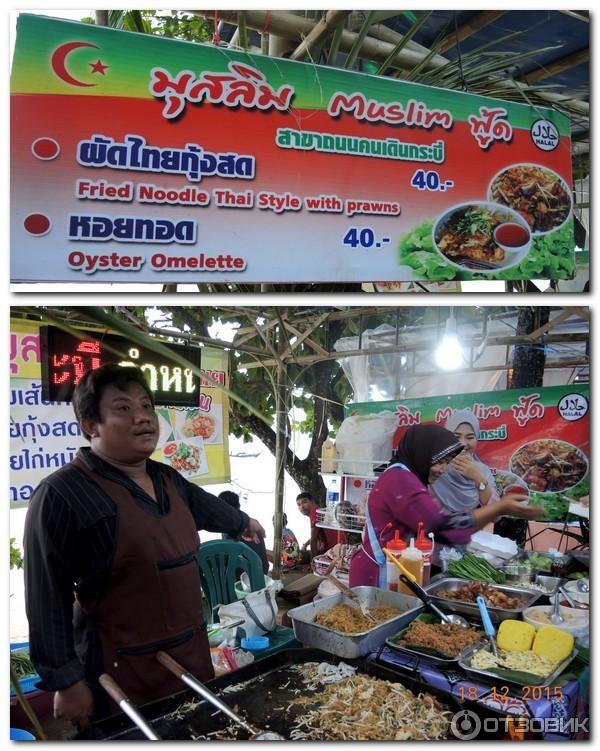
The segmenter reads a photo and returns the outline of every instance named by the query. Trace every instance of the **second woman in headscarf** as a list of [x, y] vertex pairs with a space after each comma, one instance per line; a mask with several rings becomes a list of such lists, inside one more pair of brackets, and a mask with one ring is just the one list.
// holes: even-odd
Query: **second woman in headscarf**
[[456, 439], [464, 445], [465, 449], [451, 462], [447, 472], [431, 485], [432, 492], [446, 510], [451, 513], [471, 510], [499, 499], [492, 473], [489, 467], [480, 460], [476, 453], [476, 449], [480, 430], [479, 420], [470, 409], [456, 411], [446, 420], [445, 428], [453, 433]]

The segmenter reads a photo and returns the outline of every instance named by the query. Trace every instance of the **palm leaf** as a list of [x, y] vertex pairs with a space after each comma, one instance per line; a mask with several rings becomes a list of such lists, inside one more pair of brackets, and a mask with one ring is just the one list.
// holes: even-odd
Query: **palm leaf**
[[143, 17], [143, 11], [135, 10], [122, 11], [120, 10], [110, 10], [108, 13], [108, 23], [111, 28], [149, 34], [153, 33], [150, 21]]
[[370, 11], [367, 16], [359, 31], [344, 65], [345, 68], [349, 69], [353, 68], [356, 62], [358, 55], [368, 31], [373, 22], [376, 11]]
[[381, 74], [389, 67], [397, 55], [406, 45], [420, 29], [432, 14], [432, 11], [427, 11], [422, 15], [402, 37], [402, 38], [394, 48], [388, 57], [379, 67], [376, 72], [376, 74]]

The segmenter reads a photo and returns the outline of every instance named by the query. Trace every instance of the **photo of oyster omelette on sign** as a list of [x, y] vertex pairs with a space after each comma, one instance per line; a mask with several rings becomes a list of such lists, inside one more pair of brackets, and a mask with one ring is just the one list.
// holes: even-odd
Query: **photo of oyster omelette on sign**
[[209, 470], [205, 447], [205, 438], [209, 440], [216, 432], [216, 421], [212, 418], [208, 420], [198, 420], [201, 415], [198, 409], [171, 408], [167, 409], [158, 407], [157, 412], [159, 418], [160, 434], [156, 459], [165, 462], [189, 479], [198, 476], [207, 474]]
[[555, 172], [539, 165], [523, 163], [509, 166], [493, 177], [489, 185], [487, 202], [475, 200], [452, 207], [439, 217], [433, 227], [433, 242], [435, 248], [444, 260], [456, 267], [478, 273], [485, 273], [508, 269], [521, 263], [531, 249], [533, 237], [545, 235], [561, 228], [571, 215], [572, 202], [568, 187], [563, 179]]

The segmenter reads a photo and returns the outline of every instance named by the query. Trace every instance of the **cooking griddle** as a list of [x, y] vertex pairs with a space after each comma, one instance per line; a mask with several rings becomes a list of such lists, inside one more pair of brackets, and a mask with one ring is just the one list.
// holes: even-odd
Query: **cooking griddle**
[[[316, 706], [319, 702], [319, 689], [310, 690], [293, 667], [308, 662], [326, 662], [336, 665], [342, 662], [357, 667], [359, 673], [402, 684], [414, 693], [429, 693], [454, 714], [462, 708], [457, 699], [422, 682], [361, 658], [343, 659], [317, 649], [295, 649], [274, 654], [207, 683], [209, 688], [252, 724], [261, 729], [273, 731], [288, 739], [296, 718], [307, 713], [308, 705], [289, 707], [290, 702], [300, 697], [314, 695]], [[248, 733], [191, 691], [186, 690], [140, 707], [140, 711], [159, 737], [164, 740], [225, 739], [223, 731], [228, 727], [227, 740], [249, 740]], [[78, 735], [76, 740], [143, 740], [144, 736], [125, 715], [119, 714], [96, 723]], [[182, 710], [174, 717], [173, 712], [190, 701], [197, 705], [189, 711]], [[230, 685], [236, 690], [222, 691]]]

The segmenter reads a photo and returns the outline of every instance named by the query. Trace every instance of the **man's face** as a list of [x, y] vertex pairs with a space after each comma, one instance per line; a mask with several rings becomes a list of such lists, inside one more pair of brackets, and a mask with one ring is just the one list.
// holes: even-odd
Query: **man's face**
[[467, 423], [459, 424], [454, 432], [455, 437], [465, 446], [467, 452], [470, 454], [474, 453], [477, 443], [477, 436], [472, 426]]
[[159, 434], [158, 419], [151, 401], [143, 387], [139, 383], [131, 382], [122, 390], [111, 384], [105, 388], [99, 403], [100, 422], [85, 421], [84, 428], [92, 437], [92, 448], [96, 448], [103, 454], [122, 463], [137, 463], [149, 457], [155, 450]]
[[311, 508], [313, 504], [310, 499], [303, 498], [297, 500], [297, 504], [298, 508], [302, 514], [308, 516], [310, 513]]

